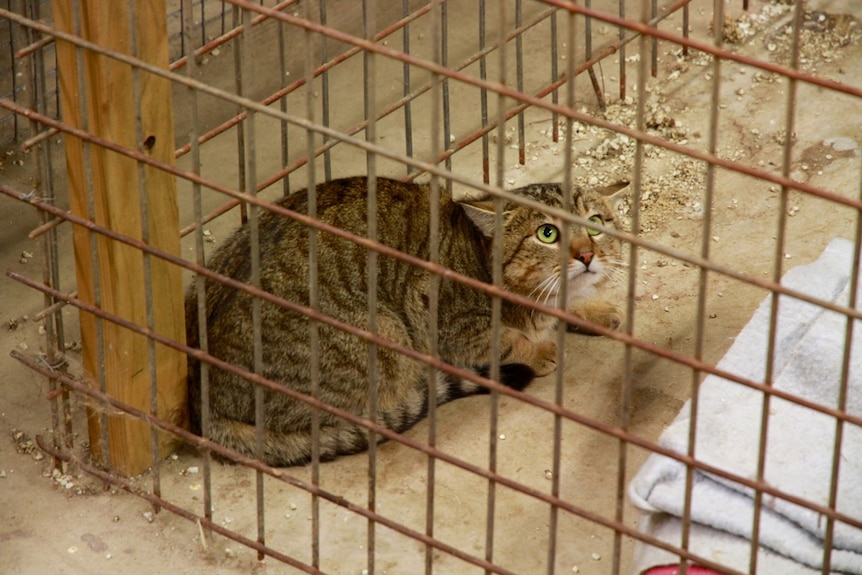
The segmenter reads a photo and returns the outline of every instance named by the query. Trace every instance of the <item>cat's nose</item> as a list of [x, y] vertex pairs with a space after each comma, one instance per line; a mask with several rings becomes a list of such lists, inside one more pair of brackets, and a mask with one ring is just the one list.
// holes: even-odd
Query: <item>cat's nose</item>
[[586, 268], [589, 268], [591, 262], [593, 258], [593, 253], [589, 251], [585, 251], [578, 254], [577, 259], [584, 264]]

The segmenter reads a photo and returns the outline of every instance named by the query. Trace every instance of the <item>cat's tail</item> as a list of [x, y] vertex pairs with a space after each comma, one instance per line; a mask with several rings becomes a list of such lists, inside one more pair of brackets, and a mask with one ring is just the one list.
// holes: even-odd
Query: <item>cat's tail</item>
[[[534, 370], [525, 364], [514, 363], [500, 365], [500, 384], [522, 392], [536, 377]], [[445, 378], [446, 384], [446, 393], [441, 397], [438, 391], [438, 404], [440, 404], [471, 395], [491, 393], [488, 388], [468, 380], [460, 379], [447, 374]], [[484, 365], [473, 369], [478, 375], [486, 378], [490, 377], [490, 365]]]
[[[307, 464], [312, 458], [312, 435], [310, 431], [283, 432], [276, 430], [265, 428], [263, 432], [263, 453], [261, 459], [268, 465], [275, 467], [283, 467]], [[368, 433], [362, 427], [347, 424], [336, 426], [322, 426], [319, 431], [319, 456], [321, 461], [330, 461], [341, 455], [346, 455], [364, 451], [368, 446]], [[250, 458], [258, 458], [257, 439], [255, 425], [222, 418], [213, 418], [209, 427], [209, 436], [212, 441]]]

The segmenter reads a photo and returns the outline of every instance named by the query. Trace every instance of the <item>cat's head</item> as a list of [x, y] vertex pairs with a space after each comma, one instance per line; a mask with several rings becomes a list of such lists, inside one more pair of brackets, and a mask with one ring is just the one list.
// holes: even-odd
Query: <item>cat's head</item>
[[[561, 249], [567, 252], [565, 273], [568, 278], [568, 301], [591, 295], [594, 285], [606, 277], [619, 276], [622, 265], [619, 240], [602, 230], [569, 222], [568, 237], [563, 237], [563, 223], [561, 219], [514, 202], [505, 202], [503, 208], [503, 269], [504, 285], [508, 290], [550, 305], [557, 305], [561, 283]], [[603, 188], [592, 189], [576, 188], [572, 191], [572, 213], [603, 226], [615, 228], [618, 204], [627, 191], [627, 182]], [[555, 208], [563, 209], [563, 185], [556, 183], [536, 183], [517, 189], [511, 192]], [[493, 239], [495, 223], [494, 200], [461, 202], [466, 212], [483, 234]]]

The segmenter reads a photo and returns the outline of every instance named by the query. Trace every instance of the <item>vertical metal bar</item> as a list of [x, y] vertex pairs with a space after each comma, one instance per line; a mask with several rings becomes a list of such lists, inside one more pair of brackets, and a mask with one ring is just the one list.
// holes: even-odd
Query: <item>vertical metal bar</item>
[[[95, 375], [100, 393], [106, 393], [105, 352], [104, 332], [103, 321], [99, 316], [94, 317], [97, 346], [96, 352], [98, 369]], [[85, 140], [82, 143], [82, 153], [85, 172], [87, 207], [87, 217], [90, 221], [95, 222], [95, 202], [92, 179], [92, 156], [90, 143]], [[98, 254], [98, 237], [96, 233], [88, 231], [90, 247], [90, 264], [94, 279], [93, 284], [93, 300], [95, 305], [101, 307], [102, 303], [101, 283], [99, 279], [101, 275]], [[103, 462], [111, 461], [108, 437], [108, 416], [106, 412], [100, 410], [98, 415], [100, 432], [99, 447]], [[84, 49], [76, 45], [77, 82], [80, 90], [84, 90], [86, 85], [85, 80]], [[75, 35], [82, 38], [82, 29], [81, 0], [73, 0], [72, 12], [74, 16]], [[80, 97], [81, 130], [89, 131], [89, 112], [87, 108], [85, 94]]]
[[[651, 75], [653, 77], [657, 77], [658, 63], [658, 38], [655, 36], [651, 36], [650, 41], [650, 47]], [[657, 0], [650, 0], [650, 21], [655, 23], [653, 27], [658, 30], [657, 14], [658, 10], [657, 4]]]
[[[142, 242], [150, 243], [149, 208], [147, 194], [147, 181], [144, 163], [137, 162], [137, 172]], [[154, 339], [147, 337], [147, 364], [149, 384], [150, 413], [158, 418], [158, 384], [156, 368], [156, 348]], [[143, 265], [145, 312], [148, 329], [155, 331], [151, 255], [145, 251], [142, 255]], [[131, 67], [132, 93], [135, 112], [135, 140], [139, 145], [143, 145], [144, 135], [141, 102], [141, 88], [140, 69]], [[153, 494], [160, 498], [161, 490], [159, 435], [157, 427], [150, 424], [151, 448], [151, 470]], [[138, 41], [136, 11], [131, 8], [128, 12], [129, 43], [131, 56], [138, 57]], [[153, 511], [160, 512], [160, 506], [154, 502]], [[130, 7], [134, 4], [133, 0], [129, 0]]]
[[[594, 90], [600, 110], [604, 112], [606, 109], [606, 103], [593, 66], [588, 66], [587, 72]], [[585, 16], [585, 61], [589, 61], [592, 56], [592, 20], [589, 16]], [[591, 0], [585, 0], [585, 6], [591, 9]]]
[[[492, 283], [496, 286], [503, 286], [502, 264], [503, 254], [503, 202], [501, 198], [494, 196], [495, 220], [492, 255]], [[502, 324], [502, 300], [498, 297], [492, 297], [492, 333], [490, 378], [499, 382], [500, 374], [500, 360]], [[497, 117], [498, 132], [495, 185], [500, 188], [504, 187], [505, 145], [505, 97], [498, 92]], [[493, 564], [496, 498], [496, 482], [489, 478], [487, 497], [486, 530], [486, 549], [485, 560]], [[492, 389], [490, 396], [489, 471], [495, 474], [497, 467], [499, 394]], [[499, 60], [498, 83], [506, 86], [507, 66], [505, 39], [506, 15], [506, 4], [501, 1], [498, 5], [498, 52]]]
[[[306, 119], [313, 123], [315, 114], [314, 89], [314, 71], [315, 67], [313, 43], [314, 35], [307, 28], [304, 32], [306, 95]], [[311, 130], [306, 130], [308, 215], [313, 218], [317, 217], [316, 171], [314, 159], [315, 145], [315, 133]], [[318, 295], [318, 234], [316, 228], [309, 227], [309, 307], [314, 310], [319, 310]], [[320, 378], [319, 339], [319, 324], [309, 318], [310, 374], [311, 396], [319, 399]], [[311, 452], [311, 481], [315, 487], [319, 486], [320, 478], [320, 411], [312, 407], [311, 414], [312, 443]], [[320, 568], [320, 505], [319, 496], [314, 492], [311, 501], [312, 520], [311, 525], [311, 563], [313, 567]], [[305, 18], [311, 21], [311, 3], [305, 3]]]
[[[640, 236], [641, 191], [643, 176], [644, 142], [637, 138], [634, 161], [631, 195], [631, 233]], [[628, 430], [632, 401], [631, 396], [634, 383], [634, 347], [627, 343], [624, 349], [624, 376], [620, 412], [620, 429]], [[637, 288], [637, 277], [639, 244], [631, 243], [629, 257], [626, 314], [626, 334], [634, 335], [635, 320], [634, 305]], [[628, 446], [625, 440], [620, 439], [618, 446], [618, 460], [615, 519], [623, 523], [625, 504], [626, 472], [628, 460]], [[645, 58], [641, 57], [639, 62], [637, 84], [636, 127], [639, 132], [645, 132], [646, 84], [647, 71]], [[620, 532], [614, 531], [612, 574], [621, 572], [622, 536]], [[639, 40], [638, 50], [642, 56], [647, 50], [647, 39], [642, 35]], [[648, 20], [646, 5], [642, 4], [641, 17], [642, 23]], [[624, 12], [624, 0], [620, 0], [620, 11]], [[624, 81], [620, 87], [624, 93]], [[624, 60], [621, 54], [621, 67]]]
[[[625, 29], [621, 25], [618, 29], [618, 34], [620, 45], [619, 52], [619, 86], [620, 100], [625, 100], [626, 94], [626, 58]], [[625, 5], [626, 0], [618, 0], [619, 14], [620, 18], [624, 19], [626, 14]]]
[[[480, 52], [485, 49], [486, 41], [486, 13], [485, 0], [479, 0], [478, 28], [479, 42], [479, 48]], [[484, 184], [490, 183], [490, 178], [489, 139], [488, 134], [483, 134], [482, 139], [482, 155], [483, 177]], [[483, 86], [480, 90], [481, 122], [482, 127], [485, 128], [488, 124], [488, 95], [486, 90]], [[482, 55], [479, 60], [480, 72], [480, 80], [487, 80], [487, 65], [486, 56]], [[499, 137], [505, 138], [505, 130], [501, 130]]]
[[[574, 74], [577, 37], [577, 14], [573, 11], [568, 12], [566, 68], [567, 78], [565, 96], [565, 105], [570, 110], [574, 110], [576, 78]], [[563, 205], [564, 211], [571, 212], [572, 191], [574, 187], [572, 174], [573, 158], [573, 120], [570, 114], [565, 116], [566, 125], [564, 150]], [[562, 455], [561, 450], [563, 418], [558, 414], [554, 414], [553, 439], [553, 455], [551, 473], [551, 495], [557, 499], [560, 495], [560, 480], [562, 465]], [[563, 406], [565, 375], [565, 338], [567, 327], [563, 321], [557, 327], [557, 371], [555, 375], [554, 403]], [[551, 504], [548, 531], [547, 574], [552, 575], [556, 572], [557, 542], [559, 519], [559, 508]], [[558, 293], [562, 294], [557, 304], [565, 311], [568, 306], [568, 274], [561, 273]], [[564, 239], [559, 245], [568, 247], [572, 224], [563, 220], [561, 234]], [[570, 249], [560, 249], [560, 269], [565, 270], [569, 268]]]
[[[12, 100], [18, 102], [19, 80], [17, 72], [17, 62], [15, 57], [16, 49], [16, 40], [18, 27], [13, 26], [11, 22], [9, 24], [10, 54], [11, 70], [11, 88]], [[20, 124], [20, 120], [17, 114], [12, 114], [13, 130], [13, 140], [18, 141], [22, 136]], [[7, 5], [10, 11], [13, 11], [12, 0], [9, 0]], [[19, 12], [23, 14], [23, 6], [21, 6]], [[22, 27], [20, 34], [25, 33]]]
[[[842, 364], [841, 378], [836, 408], [846, 413], [848, 391], [850, 380], [850, 371], [855, 321], [847, 316], [844, 339], [845, 343]], [[833, 451], [828, 503], [829, 509], [837, 510], [838, 489], [840, 473], [841, 452], [844, 438], [844, 427], [845, 421], [841, 418], [836, 418], [835, 427], [835, 441]], [[856, 231], [854, 241], [854, 253], [852, 269], [850, 278], [848, 307], [856, 310], [858, 302], [857, 294], [859, 286], [860, 265], [862, 258], [862, 213], [856, 211]], [[827, 516], [823, 547], [823, 564], [822, 573], [831, 573], [831, 565], [835, 525], [835, 519]], [[862, 176], [860, 180], [858, 197], [862, 199]]]
[[[185, 57], [186, 55], [186, 45], [187, 39], [181, 28], [180, 39], [180, 58]], [[181, 0], [179, 7], [179, 11], [181, 27], [183, 27], [186, 20], [185, 15], [186, 2]]]
[[[717, 153], [720, 126], [719, 119], [721, 92], [721, 58], [713, 58], [709, 127], [707, 147], [710, 154]], [[715, 166], [709, 162], [706, 166], [706, 177], [703, 204], [703, 219], [701, 237], [701, 257], [707, 261], [710, 257], [713, 195], [715, 186]], [[707, 268], [700, 268], [699, 273], [696, 324], [695, 328], [694, 357], [700, 360], [703, 356], [706, 326], [707, 287], [709, 274]], [[697, 428], [699, 417], [699, 398], [701, 375], [700, 370], [692, 370], [689, 429], [687, 455], [696, 458]], [[686, 468], [685, 486], [682, 519], [681, 549], [689, 550], [691, 530], [691, 512], [695, 470], [689, 464]], [[719, 31], [715, 35], [714, 42], [717, 48], [723, 47], [723, 33]], [[724, 17], [723, 6], [716, 6], [716, 21], [721, 22]], [[688, 565], [686, 560], [680, 558], [680, 572], [685, 575]]]
[[[412, 116], [411, 100], [405, 100], [404, 111], [405, 153], [407, 157], [413, 157]], [[402, 70], [403, 84], [403, 94], [406, 99], [411, 94], [411, 84], [410, 65], [404, 61]], [[402, 49], [405, 54], [410, 54], [410, 26], [408, 22], [402, 29]], [[409, 0], [402, 0], [402, 17], [406, 19], [410, 13], [409, 4]], [[409, 175], [412, 171], [411, 166], [407, 166], [407, 174]]]
[[[252, 195], [257, 195], [255, 135], [256, 113], [252, 110], [247, 110], [247, 117], [240, 127], [244, 144], [240, 159], [245, 167], [244, 171], [246, 179], [245, 188]], [[253, 52], [251, 16], [247, 11], [241, 10], [238, 24], [242, 25], [241, 39], [236, 44], [238, 48], [235, 53], [240, 72], [240, 84], [244, 87], [250, 85], [253, 61], [245, 62], [246, 57], [250, 59]], [[254, 287], [261, 288], [259, 207], [251, 203], [248, 207], [248, 224], [249, 228], [251, 273], [250, 282]], [[264, 387], [254, 386], [256, 457], [263, 460], [265, 456], [266, 412]], [[255, 297], [252, 302], [253, 354], [253, 372], [261, 375], [264, 369], [262, 335], [262, 301]], [[257, 541], [265, 546], [265, 503], [264, 472], [256, 470], [256, 501]], [[258, 550], [257, 560], [262, 562], [265, 556], [262, 550]]]
[[[324, 70], [321, 74], [321, 82], [322, 124], [328, 127], [330, 123], [329, 82], [328, 70]], [[324, 153], [324, 180], [329, 182], [332, 178], [331, 165], [331, 149], [327, 147]], [[321, 51], [321, 63], [324, 64], [328, 61], [328, 38], [324, 35], [320, 35]], [[326, 0], [320, 0], [319, 9], [320, 24], [324, 26], [327, 26], [327, 19]], [[327, 142], [329, 138], [323, 135], [323, 145]]]
[[[241, 122], [237, 127], [236, 133], [237, 137], [237, 169], [238, 189], [242, 192], [246, 192], [247, 177], [245, 172], [246, 166], [244, 159], [246, 155], [245, 148], [245, 132]], [[235, 88], [238, 95], [244, 95], [243, 75], [241, 53], [241, 46], [242, 42], [237, 41], [233, 43], [234, 71]], [[242, 15], [239, 7], [233, 4], [232, 9], [233, 28], [237, 28], [240, 26]], [[240, 215], [242, 224], [247, 221], [247, 206], [244, 202], [240, 204]], [[241, 114], [244, 110], [238, 106], [236, 110], [236, 114]], [[203, 5], [203, 0], [201, 6], [201, 12], [202, 20], [204, 20]], [[202, 42], [206, 42], [205, 35]]]
[[[200, 0], [201, 34], [201, 45], [205, 45], [207, 43], [206, 30], [205, 0]], [[233, 21], [234, 26], [238, 25], [235, 17], [236, 15], [234, 12], [234, 23]]]
[[[450, 103], [449, 82], [448, 77], [444, 77], [441, 82], [443, 114], [444, 144], [448, 150], [449, 143], [453, 140], [451, 128]], [[440, 64], [446, 68], [448, 65], [448, 3], [441, 1], [440, 10], [440, 27], [438, 32], [440, 35]], [[445, 160], [445, 166], [447, 170], [452, 171], [452, 157], [450, 154]], [[452, 181], [447, 179], [445, 184], [450, 193], [452, 189]]]
[[[376, 60], [374, 52], [364, 51], [363, 56], [364, 103], [366, 126], [366, 141], [376, 143]], [[377, 199], [376, 155], [368, 151], [366, 155], [367, 169], [367, 237], [373, 241], [377, 240], [377, 220], [378, 216]], [[368, 331], [377, 335], [378, 327], [378, 292], [377, 288], [378, 274], [378, 253], [373, 250], [367, 250], [367, 263]], [[368, 348], [368, 417], [373, 423], [377, 421], [378, 386], [379, 382], [377, 356], [378, 347], [369, 341]], [[376, 512], [377, 444], [377, 436], [373, 430], [368, 430], [368, 510]], [[364, 37], [369, 40], [373, 38], [376, 26], [375, 20], [376, 4], [373, 0], [362, 0]], [[367, 522], [367, 575], [374, 575], [375, 569], [376, 523], [370, 517]]]
[[[278, 26], [278, 40], [280, 83], [281, 90], [289, 86], [287, 64], [287, 47], [285, 37], [287, 25], [283, 22], [279, 21], [276, 25]], [[281, 141], [281, 154], [282, 166], [287, 166], [289, 162], [289, 149], [290, 145], [289, 134], [289, 123], [282, 121], [280, 129]], [[290, 174], [286, 174], [282, 181], [282, 191], [283, 197], [287, 197], [291, 193], [290, 184]], [[282, 113], [288, 114], [288, 100], [286, 95], [279, 99], [279, 108]]]
[[[689, 24], [690, 14], [689, 10], [690, 4], [686, 3], [682, 9], [682, 19], [683, 37], [687, 40], [689, 37]], [[689, 54], [689, 49], [686, 43], [682, 48], [682, 53], [686, 58]]]
[[[516, 53], [516, 80], [517, 90], [522, 93], [524, 92], [523, 68], [523, 34], [518, 34], [515, 39]], [[519, 163], [524, 166], [526, 159], [525, 124], [524, 113], [520, 112], [517, 117]], [[522, 23], [522, 0], [516, 0], [515, 5], [515, 29], [521, 28]], [[504, 27], [500, 33], [504, 35]]]
[[[206, 264], [201, 185], [197, 182], [192, 182], [192, 196], [194, 220], [196, 225], [194, 237], [195, 261], [200, 267]], [[197, 94], [190, 86], [187, 91], [191, 119], [188, 137], [190, 145], [191, 169], [193, 173], [200, 174], [201, 167], [198, 137], [200, 131]], [[198, 347], [208, 353], [208, 338], [206, 304], [205, 277], [197, 273], [195, 277], [195, 286], [197, 309], [196, 321], [198, 322]], [[199, 362], [201, 394], [201, 433], [203, 437], [210, 437], [209, 363]], [[208, 521], [212, 521], [213, 502], [212, 497], [211, 453], [206, 449], [202, 461], [202, 473], [204, 516]], [[192, 40], [193, 28], [193, 19], [192, 0], [183, 0], [184, 14], [182, 34], [191, 55], [195, 51]], [[192, 57], [188, 61], [185, 73], [192, 79], [198, 75], [198, 60]]]
[[[430, 96], [430, 158], [440, 158], [440, 104], [442, 88], [440, 74], [432, 73]], [[435, 263], [439, 262], [439, 220], [440, 186], [439, 177], [432, 173], [430, 181], [430, 260]], [[431, 273], [429, 289], [429, 353], [436, 357], [438, 350], [439, 276]], [[434, 534], [436, 481], [436, 459], [431, 455], [427, 455], [426, 518], [425, 533], [431, 538]], [[437, 372], [429, 366], [428, 371], [428, 439], [430, 447], [436, 445]], [[438, 65], [442, 60], [440, 42], [436, 32], [441, 26], [440, 4], [431, 1], [430, 19], [432, 58]], [[434, 548], [426, 543], [425, 548], [425, 575], [433, 574]]]
[[220, 10], [221, 30], [221, 34], [223, 35], [227, 32], [226, 23], [226, 17], [227, 9], [226, 11], [227, 6], [223, 3], [221, 6]]
[[[24, 68], [25, 77], [24, 82], [29, 88], [29, 108], [46, 115], [46, 86], [44, 52], [40, 49], [28, 56]], [[52, 443], [58, 451], [72, 448], [72, 433], [68, 391], [63, 390], [60, 398], [54, 397], [50, 401], [52, 428]], [[55, 202], [52, 174], [50, 142], [49, 138], [40, 143], [33, 156], [34, 191], [39, 198], [50, 203]], [[56, 312], [46, 315], [45, 322], [46, 360], [49, 367], [64, 370], [65, 359], [62, 354], [64, 339], [62, 313]], [[56, 228], [51, 228], [40, 240], [43, 256], [42, 275], [45, 284], [58, 289], [60, 282], [58, 260]], [[35, 21], [40, 18], [39, 0], [29, 0], [30, 15]], [[28, 45], [36, 41], [36, 33], [29, 29], [24, 29]], [[54, 298], [46, 294], [43, 300], [47, 309], [57, 302]], [[34, 134], [38, 132], [38, 124], [31, 119], [29, 123], [30, 132]], [[50, 392], [56, 391], [57, 381], [49, 378], [48, 383]], [[39, 211], [40, 219], [44, 225], [50, 218], [46, 212]], [[62, 465], [58, 458], [54, 458], [53, 467], [60, 469]], [[22, 5], [21, 14], [29, 7]]]
[[[797, 82], [794, 78], [788, 77], [788, 90], [785, 121], [785, 129], [786, 133], [782, 159], [782, 175], [788, 179], [791, 168], [796, 106]], [[781, 185], [774, 260], [773, 281], [779, 283], [782, 275], [786, 236], [787, 210], [789, 192], [788, 187]], [[769, 336], [766, 362], [765, 385], [772, 386], [774, 374], [774, 365], [780, 297], [773, 293], [771, 298]], [[772, 396], [764, 393], [761, 415], [758, 458], [756, 480], [760, 482], [764, 480], [768, 434], [769, 414]], [[757, 572], [758, 553], [763, 495], [762, 491], [756, 490], [754, 494], [754, 515], [752, 527], [751, 548], [749, 569], [753, 573]], [[791, 42], [791, 68], [795, 70], [799, 68], [800, 37], [803, 20], [803, 3], [798, 3], [794, 6], [793, 27]]]
[[[551, 72], [551, 83], [557, 82], [558, 77], [558, 39], [557, 41], [558, 30], [557, 13], [553, 12], [550, 16], [550, 50]], [[558, 114], [555, 110], [552, 114], [552, 142], [559, 142], [559, 121]], [[556, 105], [559, 101], [559, 95], [558, 90], [554, 89], [551, 94], [552, 103]]]

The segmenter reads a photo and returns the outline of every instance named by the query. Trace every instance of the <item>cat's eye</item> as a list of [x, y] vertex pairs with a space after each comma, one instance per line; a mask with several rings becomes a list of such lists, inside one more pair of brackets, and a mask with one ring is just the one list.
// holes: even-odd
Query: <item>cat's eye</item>
[[[593, 215], [588, 220], [600, 225], [604, 225], [603, 219], [598, 215]], [[602, 233], [601, 230], [591, 228], [587, 228], [588, 235], [592, 236], [596, 236]]]
[[557, 227], [551, 224], [543, 224], [538, 229], [536, 233], [538, 239], [542, 242], [548, 244], [556, 243], [559, 239], [559, 231]]

